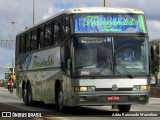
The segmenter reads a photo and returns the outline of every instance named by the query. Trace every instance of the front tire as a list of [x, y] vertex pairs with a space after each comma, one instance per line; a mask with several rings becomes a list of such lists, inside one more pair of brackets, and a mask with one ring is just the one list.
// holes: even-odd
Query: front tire
[[63, 112], [64, 112], [65, 108], [65, 106], [63, 104], [63, 96], [64, 98], [63, 93], [62, 87], [61, 85], [58, 89], [57, 95], [56, 98], [56, 107], [58, 111]]
[[119, 112], [129, 112], [131, 107], [131, 105], [118, 105]]

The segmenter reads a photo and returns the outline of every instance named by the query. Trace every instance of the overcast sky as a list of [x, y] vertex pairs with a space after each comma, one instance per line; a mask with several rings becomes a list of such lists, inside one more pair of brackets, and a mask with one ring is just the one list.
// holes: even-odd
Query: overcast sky
[[[14, 38], [15, 38], [16, 34], [22, 30], [26, 27], [30, 27], [32, 24], [32, 6], [33, 0], [0, 0], [0, 40], [10, 40]], [[106, 0], [107, 2], [107, 6], [112, 7], [117, 7], [136, 8], [140, 9], [145, 13], [146, 17], [147, 25], [149, 33], [150, 40], [156, 39], [160, 39], [160, 11], [159, 4], [160, 0]], [[85, 7], [89, 6], [90, 7], [98, 6], [103, 6], [103, 1], [105, 0], [34, 0], [35, 2], [35, 23], [37, 23], [47, 18], [61, 10], [64, 9], [76, 7]], [[0, 66], [12, 66], [12, 49], [3, 47], [0, 47]], [[14, 26], [14, 33], [13, 30], [13, 25], [10, 23], [13, 21], [17, 22]], [[5, 77], [2, 75], [4, 74], [0, 74], [0, 79]]]

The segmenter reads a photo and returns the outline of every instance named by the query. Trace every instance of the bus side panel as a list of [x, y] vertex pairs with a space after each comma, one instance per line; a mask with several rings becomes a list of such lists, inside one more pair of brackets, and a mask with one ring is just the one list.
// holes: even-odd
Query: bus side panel
[[41, 51], [36, 52], [32, 53], [28, 53], [23, 55], [18, 56], [16, 63], [16, 72], [22, 74], [20, 75], [22, 76], [17, 79], [19, 83], [18, 88], [17, 94], [20, 94], [17, 96], [22, 96], [22, 80], [27, 81], [28, 81], [31, 83], [32, 91], [32, 99], [35, 100], [47, 102], [50, 101], [54, 102], [55, 100], [55, 96], [54, 89], [55, 91], [54, 85], [55, 87], [55, 81], [58, 79], [60, 79], [60, 63], [61, 65], [60, 58], [60, 47], [55, 47], [57, 48], [52, 48]]
[[66, 74], [62, 74], [62, 78], [61, 78], [63, 86], [63, 93], [64, 97], [63, 102], [65, 103], [62, 103], [66, 106], [71, 106], [71, 105], [73, 101], [72, 97], [74, 96], [72, 96], [74, 91], [73, 90], [72, 84], [71, 81], [71, 77], [67, 76]]

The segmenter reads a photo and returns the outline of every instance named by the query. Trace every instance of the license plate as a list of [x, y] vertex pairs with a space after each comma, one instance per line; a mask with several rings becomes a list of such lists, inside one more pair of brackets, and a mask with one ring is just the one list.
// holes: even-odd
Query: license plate
[[107, 99], [109, 101], [119, 101], [120, 100], [120, 96], [108, 96]]

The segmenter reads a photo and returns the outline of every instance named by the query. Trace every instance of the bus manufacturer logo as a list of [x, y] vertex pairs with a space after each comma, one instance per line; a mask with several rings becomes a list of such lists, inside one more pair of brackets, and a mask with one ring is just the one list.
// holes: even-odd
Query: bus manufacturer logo
[[113, 92], [114, 91], [118, 90], [118, 87], [115, 83], [112, 87]]

